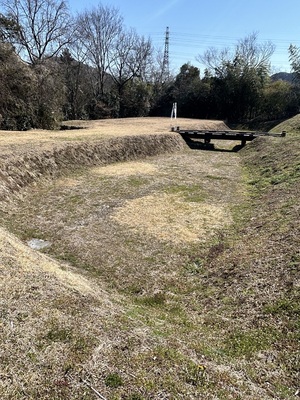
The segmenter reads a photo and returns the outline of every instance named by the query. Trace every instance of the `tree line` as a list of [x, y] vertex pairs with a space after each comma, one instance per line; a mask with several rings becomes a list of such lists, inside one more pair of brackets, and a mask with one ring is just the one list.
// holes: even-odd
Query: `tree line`
[[298, 47], [291, 45], [289, 49], [291, 64], [296, 79], [292, 82], [270, 79], [270, 58], [275, 49], [271, 42], [260, 44], [255, 32], [238, 42], [233, 51], [225, 49], [221, 51], [211, 48], [196, 59], [206, 66], [204, 72], [189, 63], [182, 65], [178, 74], [171, 74], [163, 67], [163, 54], [153, 47], [151, 40], [126, 27], [118, 9], [101, 4], [72, 17], [65, 0], [0, 0], [1, 9], [0, 18], [0, 129], [56, 128], [61, 120], [113, 118], [147, 116], [169, 116], [173, 103], [177, 101], [181, 117], [222, 119], [232, 122], [243, 122], [259, 118], [263, 120], [282, 119], [298, 113], [300, 100], [298, 80], [300, 76], [300, 56]]

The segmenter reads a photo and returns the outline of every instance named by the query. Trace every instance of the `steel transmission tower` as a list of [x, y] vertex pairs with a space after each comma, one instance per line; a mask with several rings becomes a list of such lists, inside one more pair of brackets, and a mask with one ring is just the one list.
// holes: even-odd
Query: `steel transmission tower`
[[169, 77], [169, 27], [166, 27], [165, 38], [164, 59], [163, 57], [162, 73], [163, 79], [165, 79]]

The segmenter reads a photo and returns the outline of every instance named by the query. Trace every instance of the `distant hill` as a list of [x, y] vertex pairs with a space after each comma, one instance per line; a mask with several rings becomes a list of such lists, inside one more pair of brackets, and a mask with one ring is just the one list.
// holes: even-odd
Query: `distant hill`
[[281, 80], [289, 82], [293, 82], [295, 78], [295, 74], [294, 73], [280, 72], [272, 75], [271, 76], [272, 81], [276, 81]]

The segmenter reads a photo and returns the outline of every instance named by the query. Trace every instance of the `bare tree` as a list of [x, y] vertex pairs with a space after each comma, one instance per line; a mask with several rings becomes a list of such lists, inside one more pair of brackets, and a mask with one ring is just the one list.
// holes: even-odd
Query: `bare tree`
[[76, 38], [80, 43], [86, 54], [86, 58], [90, 65], [96, 68], [98, 79], [97, 91], [96, 95], [104, 96], [104, 86], [107, 73], [117, 40], [123, 28], [123, 20], [119, 13], [118, 9], [108, 6], [99, 5], [91, 11], [86, 11], [78, 16], [76, 26], [77, 24], [77, 33]]
[[137, 79], [141, 81], [145, 81], [147, 76], [147, 70], [151, 68], [152, 46], [150, 39], [145, 39], [143, 36], [141, 37], [132, 29], [128, 31], [124, 31], [120, 34], [114, 50], [114, 52], [109, 65], [109, 72], [117, 88], [120, 104], [119, 114], [122, 116], [123, 93], [126, 83], [134, 79]]
[[70, 31], [72, 27], [72, 21], [65, 1], [49, 0], [3, 0], [2, 4], [6, 14], [6, 17], [13, 21], [17, 29], [14, 30], [14, 34], [11, 38], [11, 42], [17, 47], [20, 54], [23, 58], [34, 64], [45, 58], [51, 58], [57, 55], [64, 46], [69, 43], [71, 38]]
[[233, 52], [231, 52], [227, 49], [220, 51], [214, 49], [210, 49], [202, 56], [198, 56], [198, 60], [207, 66], [211, 77], [210, 81], [215, 103], [218, 105], [218, 112], [221, 118], [226, 118], [233, 121], [240, 121], [254, 118], [260, 110], [260, 103], [263, 96], [263, 91], [267, 81], [270, 68], [270, 58], [274, 51], [274, 45], [270, 42], [259, 44], [257, 40], [257, 34], [253, 33], [237, 43]]
[[270, 58], [274, 52], [275, 48], [274, 44], [269, 41], [262, 44], [258, 43], [257, 33], [253, 33], [238, 41], [233, 52], [232, 53], [228, 47], [220, 50], [212, 47], [207, 50], [203, 55], [198, 55], [196, 59], [207, 67], [209, 71], [214, 72], [221, 76], [227, 71], [228, 64], [236, 63], [237, 62], [247, 68], [263, 69], [268, 70]]
[[219, 74], [222, 74], [222, 70], [227, 61], [231, 58], [230, 52], [229, 48], [227, 48], [220, 50], [213, 47], [209, 47], [201, 56], [201, 54], [196, 57], [196, 60], [205, 65], [209, 71], [216, 72]]
[[272, 42], [268, 41], [263, 43], [258, 43], [258, 36], [256, 32], [255, 32], [238, 41], [236, 48], [236, 56], [243, 60], [244, 64], [248, 67], [255, 68], [268, 68], [269, 66], [270, 58], [275, 50], [275, 46]]
[[152, 53], [152, 47], [150, 39], [145, 39], [143, 36], [141, 37], [132, 29], [128, 31], [124, 31], [120, 34], [110, 61], [109, 67], [109, 71], [115, 83], [123, 84], [135, 77], [140, 79], [145, 80], [147, 75], [147, 70], [150, 64], [150, 60]]

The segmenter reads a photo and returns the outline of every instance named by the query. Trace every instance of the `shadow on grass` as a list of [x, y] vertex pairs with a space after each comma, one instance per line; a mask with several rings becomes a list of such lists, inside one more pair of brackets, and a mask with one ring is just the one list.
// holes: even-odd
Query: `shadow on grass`
[[196, 150], [203, 150], [219, 152], [237, 152], [243, 148], [245, 146], [240, 144], [239, 145], [235, 145], [233, 148], [229, 149], [216, 148], [214, 144], [212, 143], [206, 143], [198, 141], [189, 140], [185, 140], [186, 144], [190, 147], [189, 148]]

